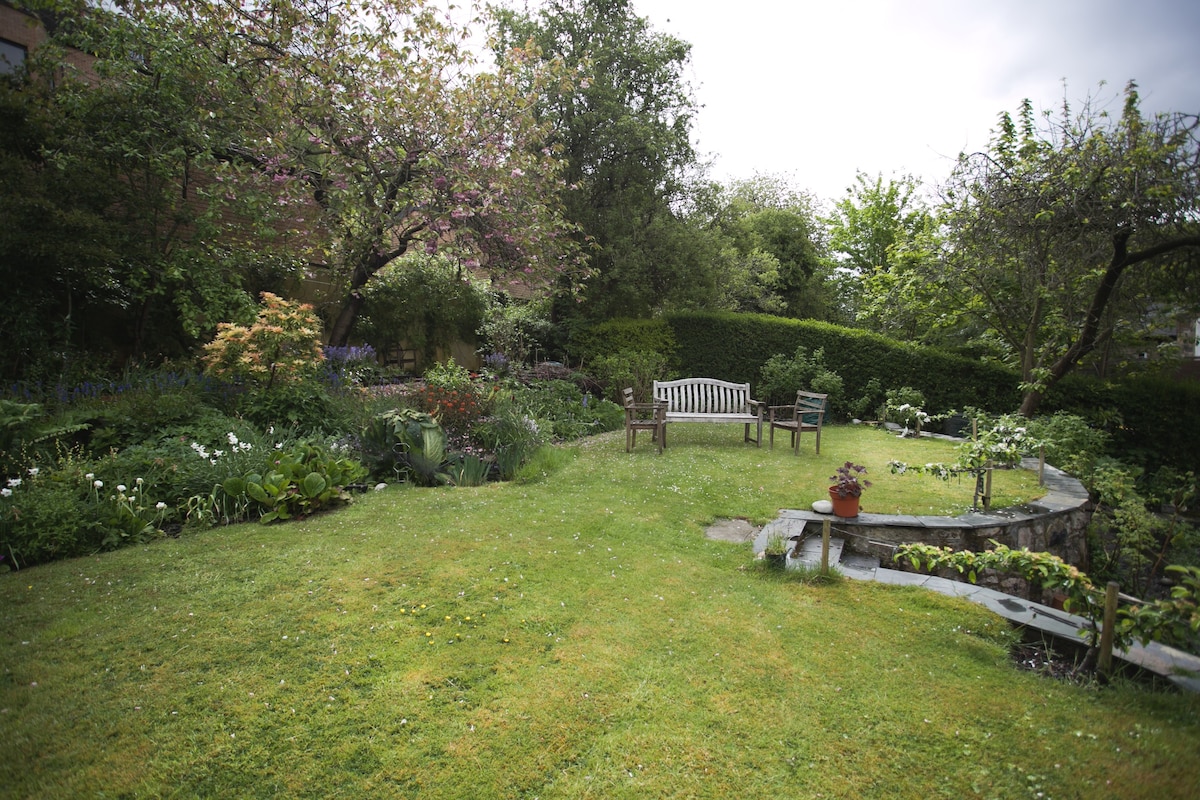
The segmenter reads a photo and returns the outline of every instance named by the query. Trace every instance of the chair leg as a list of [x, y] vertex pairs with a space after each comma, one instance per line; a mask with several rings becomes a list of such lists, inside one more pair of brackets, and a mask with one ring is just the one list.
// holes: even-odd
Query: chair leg
[[819, 455], [820, 449], [820, 442], [821, 430], [819, 426], [818, 426], [815, 433], [816, 439], [816, 454]]

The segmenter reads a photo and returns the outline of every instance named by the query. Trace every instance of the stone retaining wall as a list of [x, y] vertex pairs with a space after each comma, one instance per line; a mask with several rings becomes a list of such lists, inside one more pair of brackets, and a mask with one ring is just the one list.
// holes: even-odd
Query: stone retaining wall
[[[872, 514], [864, 513], [854, 518], [841, 518], [809, 511], [789, 511], [784, 513], [817, 525], [829, 518], [837, 535], [845, 536], [846, 550], [879, 558], [882, 564], [892, 566], [896, 545], [919, 543], [979, 551], [989, 549], [991, 539], [1010, 547], [1049, 552], [1087, 572], [1086, 528], [1094, 511], [1088, 493], [1078, 480], [1055, 468], [1046, 465], [1044, 472], [1045, 497], [1026, 505], [949, 517]], [[1021, 467], [1036, 470], [1039, 464], [1033, 459], [1025, 459]]]

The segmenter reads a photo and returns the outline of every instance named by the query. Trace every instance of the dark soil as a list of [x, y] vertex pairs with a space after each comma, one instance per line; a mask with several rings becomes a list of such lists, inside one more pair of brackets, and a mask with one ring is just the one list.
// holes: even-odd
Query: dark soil
[[1035, 672], [1044, 676], [1067, 681], [1082, 683], [1090, 681], [1093, 676], [1080, 673], [1082, 661], [1078, 654], [1059, 651], [1043, 642], [1024, 642], [1013, 647], [1010, 655], [1017, 667], [1023, 670]]

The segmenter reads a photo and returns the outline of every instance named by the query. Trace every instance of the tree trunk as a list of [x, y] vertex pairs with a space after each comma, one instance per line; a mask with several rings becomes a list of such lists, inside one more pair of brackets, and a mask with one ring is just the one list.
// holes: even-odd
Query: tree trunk
[[343, 347], [348, 345], [351, 331], [364, 303], [364, 298], [359, 290], [351, 289], [343, 301], [341, 308], [331, 328], [327, 342], [328, 346]]
[[1020, 409], [1022, 415], [1031, 416], [1037, 411], [1045, 391], [1071, 372], [1081, 359], [1093, 351], [1101, 340], [1101, 320], [1124, 272], [1133, 266], [1167, 253], [1186, 248], [1200, 248], [1200, 235], [1188, 235], [1169, 238], [1139, 251], [1129, 252], [1128, 247], [1131, 231], [1123, 230], [1113, 237], [1113, 251], [1109, 264], [1094, 293], [1079, 335], [1065, 353], [1051, 365], [1046, 383], [1039, 389], [1032, 389], [1025, 394]]
[[360, 290], [364, 287], [373, 275], [406, 251], [411, 235], [401, 240], [401, 246], [395, 250], [385, 253], [373, 253], [365, 258], [354, 268], [346, 295], [330, 330], [327, 343], [329, 346], [344, 347], [349, 344], [349, 338], [358, 315], [366, 301]]

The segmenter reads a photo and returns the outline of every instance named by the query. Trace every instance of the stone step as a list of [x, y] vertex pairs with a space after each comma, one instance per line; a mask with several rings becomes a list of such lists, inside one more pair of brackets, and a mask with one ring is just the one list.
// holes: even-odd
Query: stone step
[[780, 534], [789, 544], [789, 548], [794, 546], [794, 541], [803, 535], [806, 525], [805, 520], [782, 516], [764, 526], [758, 533], [753, 544], [753, 550], [756, 555], [762, 554], [770, 537], [775, 534]]
[[881, 563], [879, 558], [871, 556], [852, 553], [844, 553], [839, 566], [846, 570], [854, 570], [865, 573], [870, 573], [879, 568]]
[[[801, 542], [801, 551], [797, 557], [793, 550], [789, 550], [785, 564], [788, 569], [805, 569], [819, 568], [821, 564], [822, 537], [818, 534], [806, 536]], [[829, 547], [828, 562], [830, 566], [837, 566], [840, 560], [844, 546], [844, 539], [831, 537]]]

